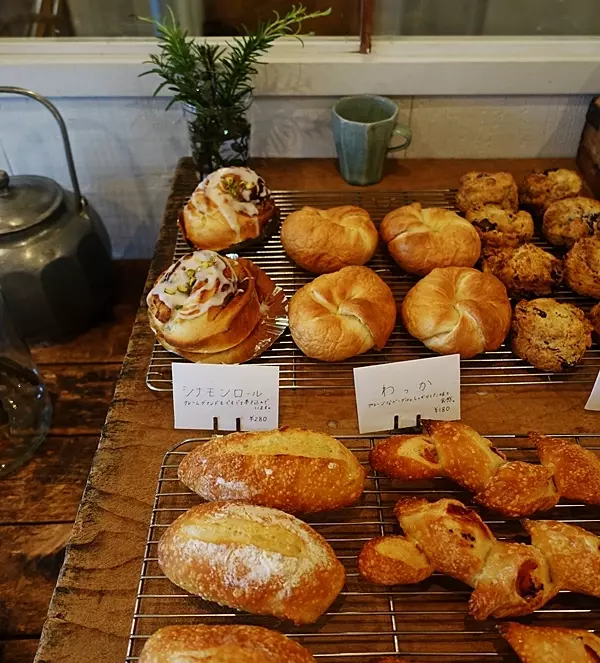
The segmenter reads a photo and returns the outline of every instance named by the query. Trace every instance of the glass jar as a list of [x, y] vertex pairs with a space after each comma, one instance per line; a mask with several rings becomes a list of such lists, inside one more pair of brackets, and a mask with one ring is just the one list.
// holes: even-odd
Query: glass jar
[[3, 295], [0, 292], [0, 477], [16, 470], [32, 456], [44, 439], [51, 424], [52, 412], [50, 397], [27, 347], [16, 331], [15, 327]]
[[251, 125], [247, 118], [247, 113], [251, 100], [244, 108], [235, 110], [225, 108], [213, 110], [210, 114], [198, 113], [196, 107], [183, 103], [184, 116], [187, 123], [192, 155], [198, 176], [201, 179], [218, 168], [232, 166], [244, 166], [248, 164], [251, 132]]

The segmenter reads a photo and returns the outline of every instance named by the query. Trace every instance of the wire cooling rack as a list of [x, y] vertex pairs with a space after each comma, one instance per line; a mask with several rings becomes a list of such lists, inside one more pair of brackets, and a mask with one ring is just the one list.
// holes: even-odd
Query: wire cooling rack
[[[405, 495], [422, 495], [432, 500], [450, 496], [469, 503], [469, 495], [452, 483], [442, 479], [416, 482], [395, 482], [370, 472], [363, 497], [355, 506], [309, 517], [305, 520], [328, 540], [347, 570], [347, 582], [339, 597], [316, 624], [297, 626], [271, 618], [249, 615], [193, 597], [171, 583], [162, 573], [157, 563], [157, 543], [165, 529], [183, 512], [203, 501], [177, 480], [177, 468], [183, 457], [204, 440], [192, 439], [182, 442], [166, 454], [160, 471], [143, 562], [126, 661], [136, 661], [147, 638], [159, 628], [176, 624], [243, 624], [260, 625], [279, 630], [308, 648], [318, 660], [330, 663], [366, 663], [378, 655], [400, 654], [411, 661], [446, 663], [479, 663], [490, 660], [514, 663], [517, 659], [496, 631], [497, 620], [477, 622], [468, 615], [467, 602], [471, 591], [459, 581], [437, 574], [417, 585], [387, 588], [371, 585], [357, 576], [357, 555], [364, 542], [376, 536], [400, 531], [391, 511], [396, 500]], [[600, 628], [600, 600], [562, 591], [555, 599], [523, 621], [537, 625], [573, 627], [594, 630]], [[562, 502], [541, 517], [575, 523], [598, 534], [600, 530], [600, 512], [597, 507]], [[488, 436], [512, 460], [537, 461], [535, 451], [524, 436]], [[525, 534], [518, 521], [506, 520], [496, 514], [481, 511], [483, 517], [499, 539], [518, 539]], [[365, 466], [376, 437], [346, 437], [341, 439]], [[566, 436], [597, 452], [600, 448], [600, 435]]]
[[[437, 356], [414, 338], [398, 323], [392, 335], [382, 352], [373, 350], [340, 363], [325, 363], [305, 357], [294, 343], [288, 331], [268, 350], [252, 363], [280, 365], [280, 388], [353, 388], [353, 367]], [[593, 383], [600, 368], [600, 351], [597, 347], [590, 350], [578, 366], [565, 373], [542, 372], [514, 355], [504, 344], [499, 350], [461, 361], [461, 382], [463, 386], [494, 386], [510, 384], [530, 385], [556, 382]], [[353, 203], [366, 209], [378, 227], [387, 211], [418, 201], [425, 207], [438, 207], [455, 209], [455, 190], [423, 190], [425, 191], [329, 192], [282, 191], [273, 193], [282, 220], [290, 213], [307, 205], [325, 208]], [[255, 262], [282, 288], [288, 297], [315, 277], [292, 263], [284, 251], [277, 231], [267, 242], [243, 250], [238, 254]], [[375, 270], [391, 288], [398, 304], [418, 279], [401, 271], [381, 244], [368, 266]], [[152, 352], [147, 374], [147, 387], [157, 391], [172, 391], [171, 363], [188, 361], [168, 351], [156, 342]], [[555, 296], [558, 300], [572, 303], [586, 310], [593, 304], [592, 300], [580, 296], [562, 287]], [[173, 258], [178, 259], [191, 250], [179, 232]], [[540, 239], [534, 241], [547, 250], [555, 250]]]

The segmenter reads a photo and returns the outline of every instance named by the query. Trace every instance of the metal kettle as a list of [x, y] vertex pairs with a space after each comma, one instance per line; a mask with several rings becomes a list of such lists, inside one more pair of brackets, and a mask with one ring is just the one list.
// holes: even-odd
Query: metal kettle
[[55, 106], [47, 99], [31, 91], [16, 87], [0, 86], [0, 93], [24, 95], [40, 102], [52, 113], [61, 131], [73, 191], [66, 191], [55, 181], [46, 177], [27, 175], [10, 176], [0, 170], [0, 287], [22, 334], [32, 341], [58, 341], [74, 335], [89, 326], [113, 301], [114, 277], [109, 236], [101, 219], [81, 194], [65, 123]]

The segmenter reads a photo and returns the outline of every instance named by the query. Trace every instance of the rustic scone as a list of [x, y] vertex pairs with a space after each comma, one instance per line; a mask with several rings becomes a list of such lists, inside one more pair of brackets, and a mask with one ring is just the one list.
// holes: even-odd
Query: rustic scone
[[329, 435], [299, 428], [284, 428], [277, 430], [254, 432], [240, 432], [215, 438], [197, 447], [183, 459], [178, 468], [178, 477], [187, 486], [206, 500], [235, 500], [277, 508], [290, 513], [309, 513], [344, 507], [357, 501], [364, 490], [365, 472], [355, 456], [340, 442]]
[[472, 223], [481, 240], [482, 246], [486, 247], [517, 246], [531, 240], [534, 234], [534, 223], [530, 214], [525, 211], [512, 212], [497, 205], [488, 204], [476, 209], [468, 210], [465, 218]]
[[588, 313], [588, 318], [590, 321], [596, 334], [600, 336], [600, 302], [592, 307]]
[[525, 297], [550, 295], [556, 290], [563, 280], [563, 261], [530, 242], [516, 247], [500, 247], [486, 252], [483, 262], [483, 272], [493, 274], [504, 284], [510, 297]]
[[402, 318], [407, 331], [430, 349], [443, 354], [459, 353], [462, 358], [470, 358], [482, 352], [497, 349], [503, 342], [510, 328], [511, 308], [505, 287], [493, 274], [485, 274], [475, 269], [457, 267], [435, 268], [431, 273], [419, 281], [406, 295], [402, 304]]
[[364, 264], [370, 260], [375, 252], [378, 242], [377, 230], [367, 211], [359, 207], [348, 205], [324, 210], [308, 207], [291, 213], [284, 221], [281, 228], [281, 242], [286, 252], [295, 263], [310, 272], [319, 274], [335, 272], [347, 266]]
[[256, 626], [236, 625], [179, 625], [164, 627], [154, 633], [146, 642], [139, 658], [139, 663], [190, 663], [194, 662], [211, 663], [291, 663], [314, 663], [315, 659], [304, 647], [276, 631]]
[[600, 299], [600, 235], [582, 238], [576, 242], [569, 251], [564, 261], [565, 269], [565, 281], [572, 290], [581, 295], [588, 296]]
[[583, 182], [580, 176], [575, 171], [559, 168], [555, 168], [542, 171], [535, 170], [524, 178], [519, 188], [519, 200], [521, 204], [537, 215], [543, 214], [547, 207], [555, 201], [578, 196], [581, 191]]
[[472, 171], [467, 173], [461, 177], [460, 184], [457, 194], [457, 206], [464, 212], [490, 204], [496, 205], [502, 208], [516, 212], [518, 208], [518, 188], [512, 175], [507, 172], [488, 173]]
[[391, 290], [375, 272], [364, 266], [343, 267], [339, 272], [322, 275], [304, 286], [294, 294], [289, 303], [289, 324], [292, 337], [296, 344], [306, 356], [324, 361], [340, 361], [363, 353], [373, 348], [380, 350], [386, 343], [393, 330], [396, 319], [396, 305]]
[[358, 558], [358, 568], [360, 575], [371, 583], [388, 586], [403, 583], [417, 583], [427, 578], [433, 573], [434, 569], [418, 544], [407, 540], [404, 536], [388, 535], [374, 538], [367, 542], [360, 551]]
[[583, 357], [587, 348], [591, 346], [591, 336], [592, 326], [582, 310], [573, 305], [559, 302], [549, 297], [527, 301], [523, 300], [516, 305], [512, 325], [512, 349], [515, 354], [541, 370], [550, 371], [563, 371], [575, 366]]
[[542, 229], [544, 235], [549, 242], [556, 246], [570, 247], [579, 239], [593, 235], [599, 230], [600, 208], [600, 202], [590, 198], [582, 197], [575, 197], [558, 201], [549, 205], [544, 214]]
[[165, 575], [176, 585], [207, 600], [255, 614], [271, 615], [300, 624], [313, 623], [329, 607], [341, 590], [345, 581], [345, 571], [328, 543], [308, 525], [292, 516], [276, 509], [234, 502], [213, 502], [199, 505], [186, 512], [167, 528], [158, 545], [158, 563]]
[[386, 215], [381, 226], [381, 236], [396, 263], [407, 272], [423, 276], [429, 273], [436, 267], [457, 266], [473, 267], [479, 258], [481, 247], [480, 239], [472, 225], [454, 212], [441, 208], [431, 208], [423, 209], [419, 202], [396, 209]]

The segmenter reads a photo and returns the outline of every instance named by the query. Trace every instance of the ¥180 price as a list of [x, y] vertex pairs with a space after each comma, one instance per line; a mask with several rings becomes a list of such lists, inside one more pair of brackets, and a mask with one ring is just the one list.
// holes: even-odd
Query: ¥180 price
[[440, 414], [442, 413], [449, 412], [451, 408], [449, 407], [451, 406], [442, 406], [438, 407], [435, 407], [434, 409], [436, 414]]

